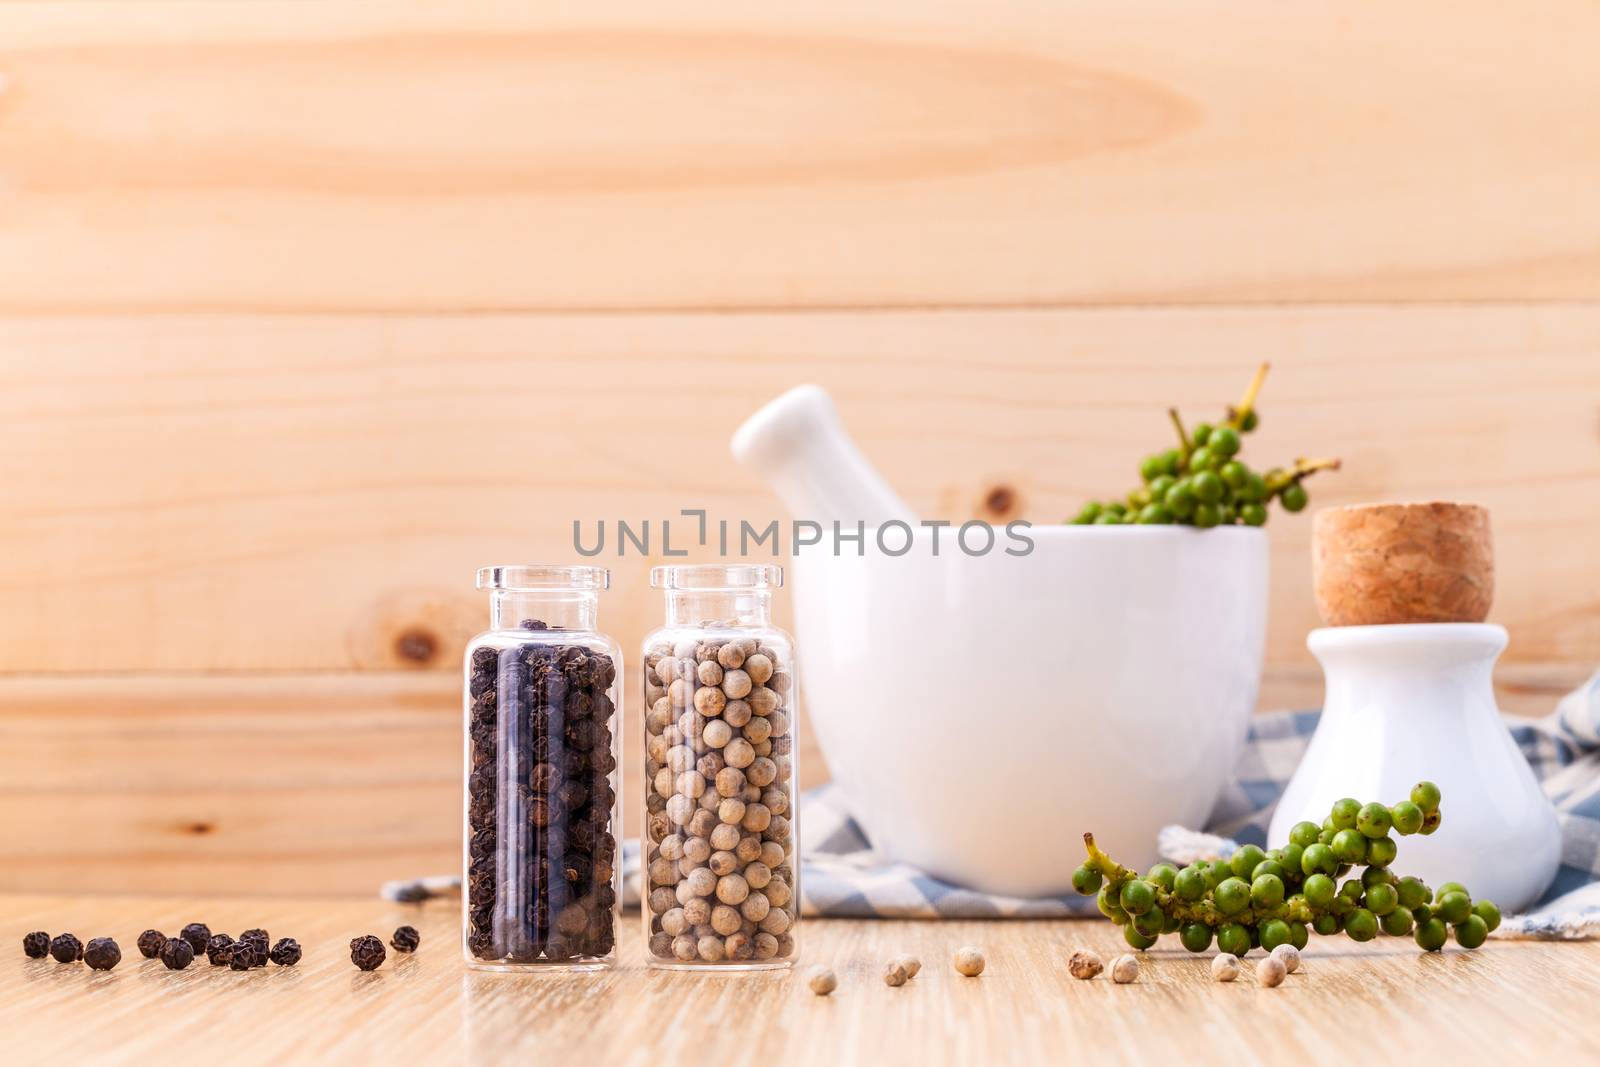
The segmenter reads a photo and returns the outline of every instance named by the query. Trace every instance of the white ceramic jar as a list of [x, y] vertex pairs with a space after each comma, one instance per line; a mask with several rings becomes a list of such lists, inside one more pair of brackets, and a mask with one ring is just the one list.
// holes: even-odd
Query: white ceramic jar
[[1268, 834], [1271, 845], [1286, 842], [1290, 828], [1302, 819], [1321, 823], [1336, 800], [1345, 797], [1391, 804], [1407, 797], [1417, 780], [1432, 780], [1442, 789], [1442, 823], [1434, 835], [1402, 838], [1394, 870], [1437, 886], [1449, 880], [1463, 883], [1475, 898], [1490, 898], [1508, 913], [1524, 909], [1538, 898], [1553, 878], [1559, 862], [1560, 833], [1553, 807], [1515, 744], [1495, 705], [1491, 677], [1493, 663], [1507, 644], [1507, 632], [1497, 625], [1453, 623], [1324, 628], [1311, 632], [1307, 645], [1322, 664], [1326, 678], [1326, 699], [1318, 730], [1276, 809]]

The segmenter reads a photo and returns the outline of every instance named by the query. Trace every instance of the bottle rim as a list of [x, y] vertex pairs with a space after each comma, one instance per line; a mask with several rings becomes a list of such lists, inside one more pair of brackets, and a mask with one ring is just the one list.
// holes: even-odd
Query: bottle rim
[[481, 590], [518, 591], [536, 592], [543, 591], [604, 591], [610, 587], [610, 575], [606, 568], [593, 566], [546, 564], [489, 565], [476, 571], [476, 587]]
[[650, 573], [651, 588], [708, 592], [717, 591], [755, 591], [779, 588], [783, 585], [783, 567], [776, 564], [690, 564], [655, 566]]

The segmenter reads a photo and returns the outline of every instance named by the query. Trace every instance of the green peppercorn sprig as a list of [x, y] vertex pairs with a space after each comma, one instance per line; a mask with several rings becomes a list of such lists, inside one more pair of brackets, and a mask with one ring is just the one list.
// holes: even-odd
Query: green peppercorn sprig
[[1292, 828], [1288, 845], [1267, 851], [1251, 844], [1240, 847], [1228, 860], [1200, 861], [1180, 869], [1163, 861], [1142, 875], [1113, 861], [1086, 832], [1087, 861], [1073, 873], [1073, 886], [1081, 895], [1098, 895], [1099, 910], [1123, 928], [1125, 940], [1136, 949], [1148, 949], [1164, 933], [1176, 933], [1190, 952], [1202, 952], [1212, 946], [1242, 958], [1255, 946], [1269, 951], [1284, 943], [1303, 950], [1312, 930], [1324, 936], [1343, 932], [1360, 943], [1382, 934], [1411, 937], [1426, 951], [1440, 951], [1452, 931], [1461, 948], [1478, 948], [1501, 921], [1499, 909], [1489, 900], [1474, 901], [1464, 887], [1451, 881], [1435, 891], [1417, 878], [1397, 876], [1390, 868], [1399, 850], [1392, 833], [1430, 835], [1440, 826], [1440, 791], [1426, 780], [1412, 788], [1409, 798], [1389, 806], [1346, 798], [1337, 801], [1324, 823], [1300, 822]]
[[1268, 521], [1270, 504], [1275, 500], [1289, 513], [1302, 511], [1310, 500], [1303, 481], [1317, 471], [1339, 469], [1339, 459], [1298, 459], [1288, 468], [1273, 468], [1261, 474], [1249, 467], [1240, 456], [1243, 436], [1255, 430], [1260, 422], [1255, 402], [1270, 365], [1262, 362], [1238, 405], [1230, 406], [1222, 423], [1201, 423], [1188, 431], [1175, 407], [1168, 410], [1179, 445], [1145, 457], [1139, 466], [1142, 483], [1122, 500], [1087, 503], [1071, 522], [1079, 525], [1176, 524], [1205, 528], [1238, 524], [1261, 527]]

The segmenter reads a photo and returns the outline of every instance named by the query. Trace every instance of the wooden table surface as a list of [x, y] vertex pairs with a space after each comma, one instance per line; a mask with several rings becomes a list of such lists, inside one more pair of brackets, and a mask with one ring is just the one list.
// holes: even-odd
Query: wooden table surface
[[[1207, 962], [1177, 950], [1149, 953], [1135, 985], [1074, 981], [1064, 969], [1069, 952], [1087, 945], [1110, 959], [1121, 942], [1111, 925], [1100, 921], [954, 922], [808, 920], [802, 925], [802, 961], [795, 973], [701, 976], [648, 971], [640, 962], [637, 924], [625, 915], [622, 963], [610, 974], [524, 977], [468, 972], [457, 954], [457, 912], [450, 902], [411, 908], [377, 901], [0, 896], [0, 1033], [16, 1062], [263, 1063], [307, 1062], [501, 1063], [678, 1064], [850, 1063], [859, 1060], [942, 1063], [1192, 1062], [1207, 1048], [1235, 1063], [1449, 1062], [1454, 1067], [1500, 1060], [1508, 1049], [1576, 1065], [1600, 1058], [1600, 1028], [1592, 1008], [1600, 997], [1600, 945], [1493, 942], [1478, 952], [1419, 953], [1406, 941], [1312, 943], [1303, 968], [1278, 989], [1257, 988], [1250, 971], [1231, 986], [1211, 982]], [[200, 962], [179, 973], [140, 957], [133, 942], [146, 926], [174, 931], [190, 920], [231, 932], [257, 925], [300, 940], [307, 954], [299, 966], [238, 974]], [[22, 957], [19, 938], [33, 929], [117, 938], [124, 961], [110, 973]], [[348, 961], [347, 939], [369, 931], [384, 937], [407, 921], [423, 932], [420, 951], [361, 974]], [[925, 968], [910, 984], [890, 989], [880, 979], [883, 962], [902, 951], [920, 954]], [[983, 947], [989, 966], [979, 979], [961, 978], [950, 966], [952, 951], [965, 943]], [[834, 967], [841, 985], [828, 999], [807, 991], [804, 971], [817, 962]]]

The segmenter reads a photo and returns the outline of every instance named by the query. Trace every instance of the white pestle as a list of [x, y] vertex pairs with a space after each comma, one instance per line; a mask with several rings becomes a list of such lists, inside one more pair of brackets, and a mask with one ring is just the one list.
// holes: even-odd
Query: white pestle
[[731, 449], [735, 459], [764, 478], [795, 518], [823, 523], [864, 521], [871, 526], [897, 519], [915, 525], [916, 516], [861, 453], [843, 427], [830, 395], [818, 385], [801, 385], [782, 394], [751, 415], [732, 436]]

